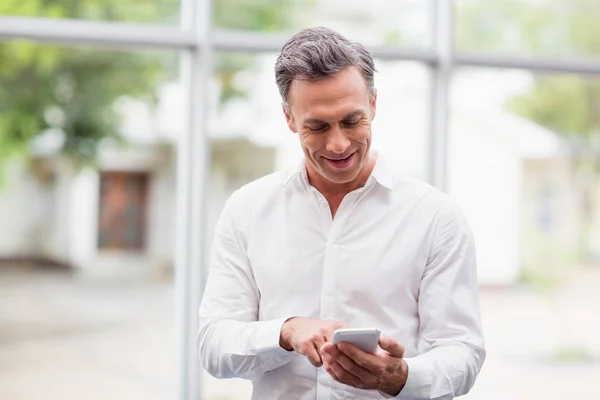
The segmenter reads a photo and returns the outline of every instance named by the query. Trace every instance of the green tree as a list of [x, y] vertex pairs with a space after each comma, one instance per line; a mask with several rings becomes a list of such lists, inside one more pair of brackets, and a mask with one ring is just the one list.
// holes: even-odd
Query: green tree
[[[144, 101], [151, 107], [157, 102], [156, 90], [159, 83], [176, 77], [177, 57], [159, 53], [120, 51], [90, 47], [68, 47], [33, 43], [26, 41], [0, 41], [0, 164], [14, 156], [28, 156], [32, 141], [48, 130], [59, 132], [63, 138], [61, 152], [80, 165], [94, 163], [100, 145], [108, 137], [122, 142], [120, 131], [121, 116], [115, 104], [120, 98], [127, 97]], [[31, 16], [54, 18], [74, 18], [120, 22], [178, 23], [179, 17], [179, 0], [3, 0], [0, 4], [0, 15]], [[213, 24], [218, 28], [277, 31], [293, 26], [294, 22], [289, 8], [304, 4], [306, 0], [220, 0], [215, 2]], [[235, 87], [233, 79], [236, 73], [251, 66], [252, 58], [244, 55], [217, 55], [215, 72], [222, 83], [221, 101], [225, 102], [236, 96], [243, 96], [243, 92]]]
[[[459, 49], [478, 50], [492, 50], [507, 53], [562, 57], [589, 56], [600, 54], [600, 2], [596, 0], [530, 1], [461, 0], [457, 8], [456, 45]], [[565, 136], [589, 143], [595, 142], [600, 134], [600, 79], [585, 79], [571, 75], [550, 75], [541, 73], [534, 76], [535, 82], [531, 91], [508, 100], [507, 108]]]

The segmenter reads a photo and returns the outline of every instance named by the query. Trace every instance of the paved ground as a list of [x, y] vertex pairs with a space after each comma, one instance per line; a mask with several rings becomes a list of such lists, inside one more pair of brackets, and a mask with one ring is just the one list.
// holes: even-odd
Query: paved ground
[[[161, 283], [130, 285], [79, 281], [60, 273], [20, 272], [0, 270], [0, 400], [91, 400], [102, 399], [153, 400], [176, 399], [176, 374], [173, 288], [171, 284]], [[582, 347], [589, 356], [600, 355], [600, 268], [585, 270], [578, 274], [552, 299], [522, 289], [502, 290], [481, 289], [481, 299], [489, 356], [475, 388], [465, 399], [477, 400], [516, 399], [600, 399], [600, 359], [586, 361], [577, 356], [571, 363], [557, 361], [551, 356], [565, 344]], [[204, 400], [233, 400], [249, 398], [250, 385], [242, 381], [219, 381], [203, 376]]]

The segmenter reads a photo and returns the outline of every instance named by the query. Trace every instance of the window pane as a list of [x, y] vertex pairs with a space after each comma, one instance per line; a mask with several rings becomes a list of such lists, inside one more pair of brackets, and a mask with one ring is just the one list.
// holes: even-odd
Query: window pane
[[[598, 397], [600, 391], [593, 379], [600, 371], [593, 359], [600, 354], [600, 322], [594, 305], [599, 300], [600, 270], [593, 267], [600, 255], [600, 216], [598, 184], [600, 79], [558, 74], [537, 75], [524, 71], [476, 69], [461, 69], [456, 73], [452, 88], [449, 170], [449, 192], [460, 204], [472, 226], [477, 246], [482, 311], [489, 354], [478, 382], [468, 399]], [[554, 383], [560, 380], [572, 383], [566, 387], [559, 387]]]
[[491, 50], [510, 53], [517, 53], [521, 52], [534, 54], [566, 56], [574, 54], [583, 55], [594, 55], [600, 53], [600, 25], [597, 21], [600, 17], [600, 3], [596, 0], [547, 0], [543, 1], [525, 0], [496, 1], [491, 0], [457, 0], [456, 43], [458, 48], [472, 50]]
[[81, 19], [118, 22], [157, 23], [166, 23], [175, 24], [179, 22], [180, 0], [104, 0], [100, 1], [80, 0], [3, 0], [0, 4], [0, 15], [23, 16], [32, 17]]
[[[275, 83], [273, 68], [276, 58], [275, 54], [227, 54], [216, 54], [216, 70], [213, 83], [210, 129], [213, 140], [212, 171], [212, 208], [208, 214], [212, 217], [211, 228], [221, 211], [225, 199], [236, 189], [250, 181], [301, 161], [303, 156], [297, 136], [290, 132], [281, 109], [281, 99]], [[425, 161], [425, 106], [427, 102], [428, 73], [426, 68], [416, 63], [374, 60], [379, 73], [375, 74], [375, 84], [378, 89], [377, 115], [373, 123], [373, 148], [381, 152], [395, 171], [423, 176]], [[203, 378], [205, 398], [221, 398], [242, 399], [249, 398], [251, 387], [249, 382], [238, 380], [219, 381], [207, 375]]]
[[219, 28], [242, 30], [277, 32], [291, 34], [303, 27], [321, 25], [337, 30], [351, 39], [359, 41], [367, 45], [377, 44], [417, 46], [426, 46], [429, 39], [429, 1], [417, 0], [373, 0], [368, 2], [359, 0], [220, 0], [214, 3], [214, 25]]
[[176, 397], [176, 345], [172, 274], [174, 255], [173, 243], [175, 212], [175, 134], [167, 121], [184, 119], [178, 108], [164, 106], [170, 101], [181, 100], [177, 87], [178, 53], [115, 52], [100, 48], [48, 46], [18, 41], [0, 43], [0, 247], [0, 364], [10, 368], [0, 368], [0, 399], [87, 399], [98, 398], [163, 399]]

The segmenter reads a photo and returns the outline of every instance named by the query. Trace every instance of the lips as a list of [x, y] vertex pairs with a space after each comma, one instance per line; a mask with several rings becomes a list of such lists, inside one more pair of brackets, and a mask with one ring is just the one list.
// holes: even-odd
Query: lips
[[352, 162], [355, 155], [355, 153], [351, 154], [345, 158], [339, 159], [333, 159], [325, 157], [324, 157], [328, 164], [337, 169], [344, 169], [350, 166]]

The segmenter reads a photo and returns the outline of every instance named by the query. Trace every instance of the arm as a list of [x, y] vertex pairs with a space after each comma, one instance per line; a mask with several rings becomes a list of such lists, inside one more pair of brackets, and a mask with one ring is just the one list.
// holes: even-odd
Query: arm
[[279, 344], [281, 328], [286, 319], [267, 321], [258, 321], [259, 293], [245, 250], [245, 242], [239, 228], [234, 200], [236, 192], [227, 203], [217, 225], [212, 249], [209, 275], [199, 312], [199, 329], [198, 338], [200, 359], [204, 368], [212, 375], [218, 378], [234, 378], [255, 379], [266, 372], [277, 368], [289, 362], [295, 354], [282, 349]]
[[408, 365], [408, 378], [397, 399], [449, 399], [466, 394], [473, 385], [485, 359], [485, 350], [480, 318], [477, 289], [477, 275], [474, 243], [470, 229], [461, 212], [454, 207], [449, 207], [439, 214], [433, 241], [434, 245], [421, 281], [419, 300], [420, 331], [419, 336], [419, 356], [404, 359]]

